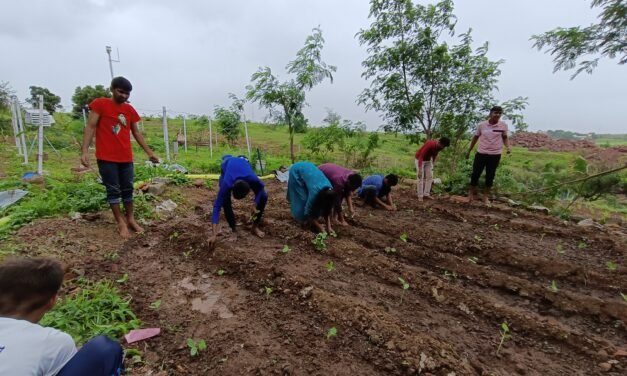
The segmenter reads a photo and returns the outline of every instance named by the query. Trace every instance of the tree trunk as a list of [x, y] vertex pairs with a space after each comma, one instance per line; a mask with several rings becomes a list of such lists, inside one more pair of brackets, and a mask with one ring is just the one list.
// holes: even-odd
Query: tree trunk
[[294, 130], [290, 120], [290, 123], [288, 123], [289, 136], [290, 142], [290, 156], [292, 164], [296, 163], [295, 162], [294, 145]]

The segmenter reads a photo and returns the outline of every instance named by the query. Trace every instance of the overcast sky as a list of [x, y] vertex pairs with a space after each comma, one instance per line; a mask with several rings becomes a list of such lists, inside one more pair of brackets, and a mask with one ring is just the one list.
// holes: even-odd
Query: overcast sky
[[[366, 111], [356, 104], [356, 96], [369, 84], [361, 78], [361, 63], [366, 56], [365, 48], [360, 46], [354, 34], [368, 25], [369, 0], [236, 0], [222, 1], [178, 0], [21, 0], [3, 2], [0, 14], [0, 81], [9, 81], [23, 102], [31, 85], [46, 87], [62, 98], [62, 105], [69, 109], [75, 86], [109, 84], [110, 76], [105, 45], [119, 49], [120, 62], [113, 65], [114, 73], [128, 77], [134, 85], [131, 101], [141, 114], [158, 113], [163, 105], [174, 111], [210, 115], [215, 105], [229, 105], [228, 92], [243, 96], [251, 75], [259, 66], [268, 66], [282, 79], [286, 78], [284, 67], [293, 58], [312, 28], [321, 25], [326, 42], [322, 60], [338, 67], [333, 84], [325, 83], [314, 88], [307, 96], [309, 107], [304, 111], [312, 124], [320, 124], [328, 107], [347, 119], [365, 121], [372, 130], [381, 124], [378, 114]], [[551, 56], [531, 48], [530, 36], [560, 26], [587, 25], [595, 21], [597, 11], [589, 8], [589, 0], [457, 0], [455, 4], [459, 33], [471, 27], [476, 45], [490, 41], [489, 57], [504, 60], [497, 99], [504, 100], [518, 96], [530, 97], [525, 116], [532, 130], [563, 129], [585, 132], [610, 133], [627, 132], [627, 67], [617, 65], [615, 61], [602, 61], [592, 75], [582, 74], [572, 82], [568, 71], [553, 74]], [[267, 113], [253, 105], [246, 105], [246, 116], [260, 122]]]

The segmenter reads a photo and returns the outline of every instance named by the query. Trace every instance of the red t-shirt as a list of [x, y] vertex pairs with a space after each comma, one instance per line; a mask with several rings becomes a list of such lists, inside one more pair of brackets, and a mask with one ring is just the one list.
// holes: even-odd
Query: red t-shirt
[[96, 158], [99, 160], [124, 163], [133, 161], [131, 141], [130, 138], [131, 130], [131, 125], [138, 122], [141, 118], [132, 106], [128, 103], [118, 104], [109, 98], [99, 98], [92, 101], [89, 106], [90, 109], [100, 115], [96, 132]]
[[432, 139], [427, 141], [426, 141], [424, 145], [416, 151], [415, 158], [419, 161], [419, 165], [422, 165], [422, 161], [430, 161], [431, 159], [435, 160], [439, 152], [438, 145], [438, 140]]

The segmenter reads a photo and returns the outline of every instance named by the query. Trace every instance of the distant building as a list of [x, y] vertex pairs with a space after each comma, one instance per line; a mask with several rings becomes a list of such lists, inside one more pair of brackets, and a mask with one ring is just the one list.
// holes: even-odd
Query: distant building
[[[25, 123], [30, 124], [34, 126], [39, 126], [40, 122], [40, 113], [39, 109], [25, 109]], [[48, 127], [55, 123], [54, 117], [50, 115], [48, 111], [44, 110], [43, 113], [43, 126]]]

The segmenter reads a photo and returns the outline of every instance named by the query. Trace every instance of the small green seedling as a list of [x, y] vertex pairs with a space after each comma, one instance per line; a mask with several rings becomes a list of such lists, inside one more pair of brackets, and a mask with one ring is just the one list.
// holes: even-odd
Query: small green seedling
[[170, 233], [169, 240], [170, 241], [176, 240], [179, 236], [178, 231], [177, 233], [176, 231], [171, 234]]
[[337, 329], [334, 327], [330, 327], [332, 328], [328, 329], [326, 336], [327, 339], [338, 336], [337, 335]]
[[125, 283], [128, 279], [129, 278], [128, 273], [124, 273], [124, 274], [121, 278], [116, 280], [117, 283]]
[[471, 256], [473, 257], [469, 257], [468, 260], [473, 263], [476, 264], [477, 264], [479, 259], [477, 258], [479, 257]]
[[579, 242], [578, 247], [581, 250], [583, 250], [587, 248], [588, 247], [587, 243], [582, 241], [583, 242]]
[[107, 258], [111, 261], [117, 261], [119, 258], [119, 254], [115, 251], [108, 254], [106, 258]]
[[563, 245], [561, 243], [557, 245], [556, 248], [557, 253], [562, 254], [564, 254], [565, 253]]
[[395, 253], [398, 251], [393, 247], [386, 247], [385, 250], [385, 252], [389, 254], [391, 253]]
[[223, 276], [226, 272], [224, 271], [226, 270], [221, 269], [217, 270], [216, 274], [219, 276]]
[[607, 268], [610, 272], [616, 271], [618, 267], [618, 264], [612, 261], [608, 261], [606, 264]]
[[402, 278], [400, 277], [397, 279], [401, 282], [402, 292], [400, 302], [400, 304], [402, 304], [403, 298], [405, 291], [409, 289], [409, 283]]
[[267, 299], [269, 298], [273, 291], [274, 290], [270, 287], [264, 287], [265, 294]]
[[337, 238], [337, 233], [335, 232], [331, 232], [329, 235], [332, 237]]
[[623, 292], [619, 293], [624, 301], [627, 302], [627, 295], [622, 293]]
[[150, 304], [149, 306], [151, 309], [158, 310], [160, 308], [161, 304], [161, 299], [158, 299]]
[[185, 251], [182, 253], [185, 258], [189, 258], [189, 257], [193, 251], [194, 250], [187, 250], [189, 251]]
[[497, 231], [499, 229], [499, 225], [498, 224], [494, 224], [493, 226]]
[[287, 245], [284, 245], [281, 251], [282, 253], [286, 254], [290, 252], [291, 251], [290, 247], [286, 244]]
[[501, 348], [505, 340], [510, 337], [508, 324], [505, 322], [503, 322], [500, 327], [500, 333], [501, 337], [499, 345], [497, 349], [496, 354], [498, 355]]
[[542, 233], [540, 239], [540, 241], [541, 243], [546, 235], [545, 233]]
[[329, 260], [325, 265], [326, 270], [329, 272], [333, 271], [335, 268], [333, 261]]
[[326, 232], [322, 232], [318, 234], [317, 234], [315, 238], [312, 240], [312, 244], [313, 244], [316, 250], [321, 252], [326, 250], [327, 248], [325, 241], [328, 235]]
[[478, 235], [474, 235], [474, 240], [478, 242], [481, 242], [483, 239]]
[[556, 293], [560, 290], [558, 288], [555, 280], [552, 280], [551, 283], [550, 287], [549, 285], [549, 290], [555, 293]]
[[405, 233], [404, 233], [399, 236], [401, 237], [399, 237], [401, 241], [406, 242], [408, 241], [408, 235]]
[[457, 276], [456, 272], [451, 272], [453, 273], [446, 271], [444, 271], [444, 277], [447, 278], [457, 278]]
[[190, 338], [188, 338], [187, 341], [187, 346], [189, 347], [191, 356], [194, 357], [198, 355], [200, 351], [202, 351], [206, 350], [206, 343], [204, 339], [202, 339], [197, 342]]

